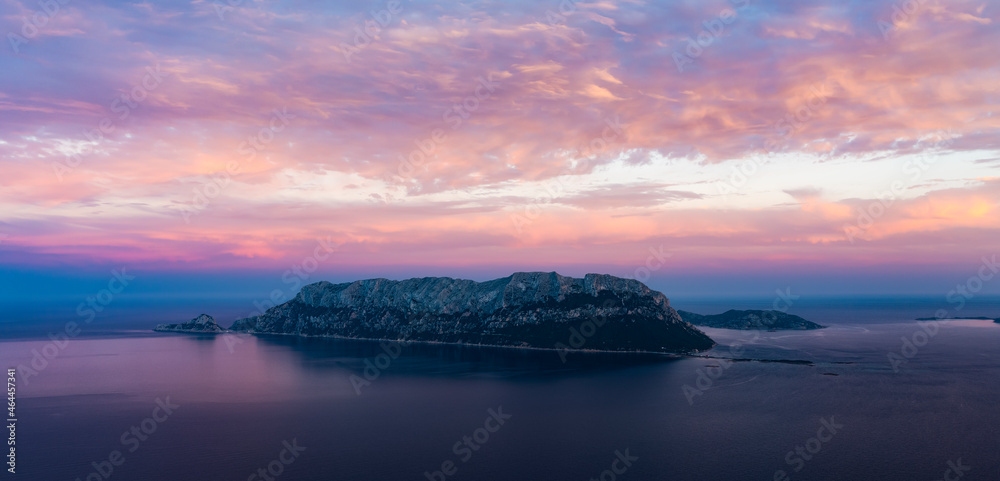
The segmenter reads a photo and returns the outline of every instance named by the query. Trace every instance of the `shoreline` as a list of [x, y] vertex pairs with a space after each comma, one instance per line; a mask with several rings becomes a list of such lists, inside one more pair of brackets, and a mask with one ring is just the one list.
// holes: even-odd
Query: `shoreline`
[[351, 341], [374, 342], [389, 342], [403, 345], [412, 344], [465, 347], [523, 350], [561, 352], [570, 353], [632, 355], [655, 355], [671, 359], [704, 359], [725, 360], [733, 362], [751, 362], [789, 364], [816, 367], [815, 361], [801, 360], [768, 359], [750, 358], [734, 358], [722, 356], [712, 356], [703, 354], [716, 348], [719, 344], [706, 351], [694, 350], [687, 352], [650, 351], [634, 350], [578, 349], [565, 349], [528, 346], [522, 346], [479, 344], [435, 341], [368, 338], [359, 338], [334, 335], [309, 335], [289, 333], [269, 333], [227, 330], [219, 331], [196, 331], [171, 329], [167, 330], [153, 330], [157, 332], [174, 332], [188, 334], [227, 334], [238, 335], [242, 334], [258, 336], [280, 336], [319, 339], [333, 339]]
[[284, 336], [321, 339], [333, 339], [353, 341], [376, 342], [390, 342], [400, 344], [418, 344], [490, 348], [563, 352], [600, 353], [625, 354], [653, 354], [675, 358], [688, 357], [698, 357], [691, 354], [706, 352], [709, 350], [692, 350], [687, 352], [665, 351], [621, 350], [593, 349], [566, 349], [531, 346], [502, 345], [492, 344], [478, 344], [454, 342], [419, 340], [384, 339], [376, 338], [350, 337], [336, 335], [315, 335], [288, 333], [278, 333], [247, 331], [235, 331], [227, 329], [220, 331], [199, 331], [172, 329], [153, 329], [154, 332], [172, 332], [188, 334], [231, 334], [238, 335], [242, 334], [260, 336]]

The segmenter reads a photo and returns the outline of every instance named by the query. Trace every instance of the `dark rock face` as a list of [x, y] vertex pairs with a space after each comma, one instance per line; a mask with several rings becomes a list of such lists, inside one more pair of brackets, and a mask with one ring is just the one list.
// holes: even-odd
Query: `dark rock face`
[[213, 317], [206, 314], [202, 314], [197, 317], [187, 322], [178, 324], [161, 324], [155, 327], [154, 331], [200, 332], [221, 332], [225, 331], [216, 322]]
[[[640, 282], [607, 275], [589, 274], [582, 279], [561, 276], [555, 273], [531, 272], [485, 282], [447, 278], [418, 278], [399, 281], [372, 279], [339, 284], [320, 282], [305, 286], [295, 298], [260, 315], [236, 321], [231, 328], [235, 331], [305, 335], [545, 348], [667, 352], [688, 352], [709, 349], [715, 344], [708, 336], [681, 319], [663, 294], [650, 289]], [[575, 338], [570, 328], [578, 330]]]
[[695, 325], [718, 328], [748, 330], [803, 330], [820, 329], [826, 327], [806, 320], [801, 317], [774, 310], [730, 310], [721, 314], [711, 315], [702, 315], [684, 311], [677, 311], [684, 320]]

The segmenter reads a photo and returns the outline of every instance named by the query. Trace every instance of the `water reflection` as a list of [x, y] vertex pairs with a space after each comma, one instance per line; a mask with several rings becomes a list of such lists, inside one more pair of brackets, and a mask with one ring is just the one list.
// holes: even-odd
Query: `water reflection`
[[[270, 335], [258, 335], [253, 338], [269, 350], [279, 346], [301, 358], [302, 366], [307, 369], [347, 369], [361, 376], [367, 366], [366, 361], [374, 365], [378, 357], [383, 366], [388, 358], [389, 364], [382, 372], [387, 376], [422, 376], [551, 377], [616, 370], [645, 365], [654, 365], [678, 361], [679, 357], [657, 354], [639, 353], [575, 352], [568, 353], [563, 360], [555, 350], [518, 349], [427, 343], [388, 343], [376, 341]], [[216, 342], [225, 342], [222, 335]]]

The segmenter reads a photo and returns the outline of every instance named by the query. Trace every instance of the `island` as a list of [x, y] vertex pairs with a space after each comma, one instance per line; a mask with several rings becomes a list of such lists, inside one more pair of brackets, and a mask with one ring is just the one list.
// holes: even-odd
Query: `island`
[[695, 325], [715, 328], [749, 330], [804, 330], [821, 329], [825, 327], [807, 320], [799, 316], [789, 314], [775, 310], [729, 310], [721, 314], [709, 315], [703, 315], [681, 310], [678, 312], [682, 319]]
[[931, 317], [917, 318], [916, 320], [920, 321], [943, 320], [988, 320], [1000, 323], [1000, 318], [991, 318], [984, 316], [971, 316], [969, 317]]
[[[602, 274], [588, 274], [582, 278], [566, 277], [553, 272], [519, 272], [510, 276], [483, 282], [445, 277], [414, 278], [398, 281], [381, 278], [334, 284], [324, 281], [306, 285], [294, 298], [259, 315], [237, 320], [229, 330], [254, 334], [280, 334], [291, 335], [549, 349], [673, 353], [690, 353], [711, 349], [716, 342], [680, 317], [663, 294], [649, 288], [639, 281]], [[169, 325], [167, 330], [186, 330], [182, 325]]]
[[174, 332], [218, 333], [226, 331], [220, 327], [212, 316], [206, 314], [202, 314], [187, 322], [176, 324], [159, 324], [154, 329], [155, 331]]

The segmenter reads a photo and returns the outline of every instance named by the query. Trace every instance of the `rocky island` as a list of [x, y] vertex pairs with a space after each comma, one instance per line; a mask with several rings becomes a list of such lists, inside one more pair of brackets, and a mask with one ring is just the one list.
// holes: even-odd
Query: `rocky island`
[[430, 342], [530, 348], [687, 353], [710, 349], [716, 344], [705, 334], [681, 318], [664, 295], [637, 281], [599, 274], [588, 274], [583, 278], [564, 277], [556, 273], [527, 272], [485, 282], [439, 277], [416, 278], [404, 280], [372, 279], [336, 284], [324, 281], [304, 286], [296, 297], [257, 316], [237, 320], [229, 329], [248, 333]]
[[826, 327], [807, 320], [801, 317], [774, 310], [729, 310], [721, 314], [709, 315], [703, 315], [681, 310], [677, 311], [684, 320], [695, 325], [715, 328], [749, 330], [803, 330], [820, 329]]
[[176, 324], [160, 324], [156, 326], [155, 331], [195, 332], [205, 333], [218, 332], [225, 332], [217, 323], [212, 316], [206, 314], [202, 314], [187, 322]]

